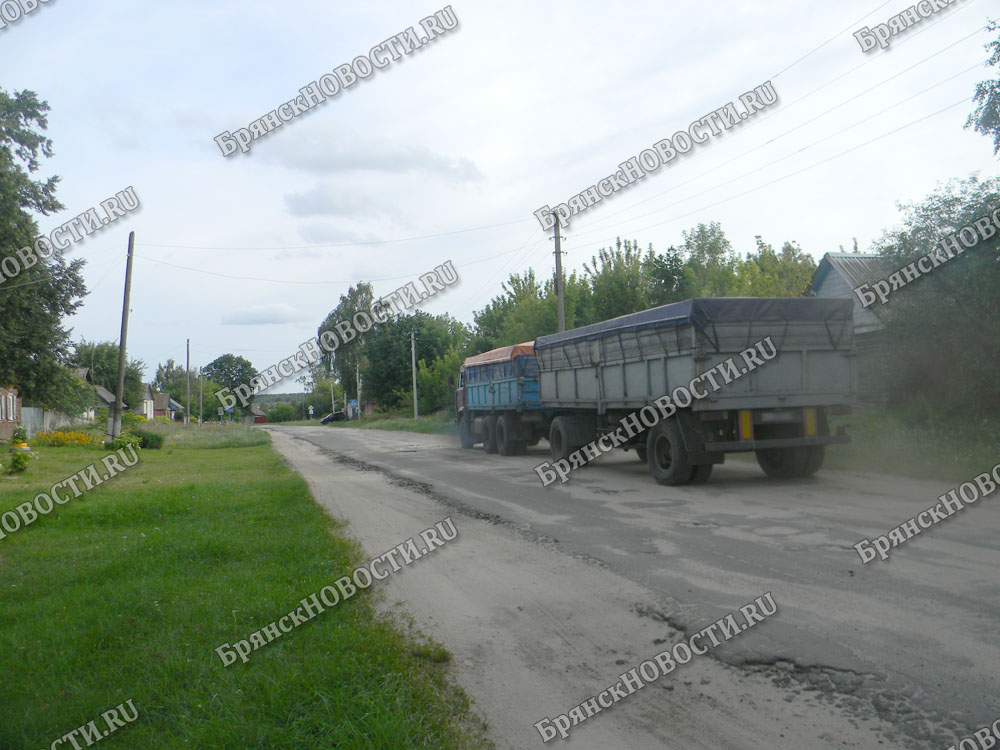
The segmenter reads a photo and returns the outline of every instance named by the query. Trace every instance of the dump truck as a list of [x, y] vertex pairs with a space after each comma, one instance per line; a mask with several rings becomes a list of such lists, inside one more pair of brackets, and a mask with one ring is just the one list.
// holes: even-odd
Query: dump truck
[[[546, 435], [553, 461], [567, 458], [575, 451], [609, 433], [621, 434], [618, 422], [711, 371], [723, 373], [705, 395], [682, 405], [670, 416], [630, 437], [621, 447], [635, 452], [659, 483], [671, 485], [706, 482], [728, 452], [754, 452], [763, 472], [774, 478], [808, 477], [823, 464], [827, 444], [848, 442], [843, 429], [831, 434], [829, 416], [850, 412], [856, 388], [852, 300], [810, 298], [696, 298], [537, 338], [533, 344], [498, 350], [467, 359], [459, 376], [467, 389], [458, 412], [463, 447], [482, 442], [487, 451], [513, 456]], [[767, 338], [775, 355], [754, 368], [741, 367], [741, 354]], [[466, 394], [473, 383], [480, 389], [473, 399]]]

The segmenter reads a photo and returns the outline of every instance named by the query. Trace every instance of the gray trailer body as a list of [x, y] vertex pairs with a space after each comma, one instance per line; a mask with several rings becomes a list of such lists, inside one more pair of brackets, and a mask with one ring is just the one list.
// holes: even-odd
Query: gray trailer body
[[776, 357], [690, 406], [693, 411], [756, 409], [791, 407], [826, 407], [851, 404], [856, 386], [853, 344], [853, 308], [851, 300], [808, 298], [727, 298], [687, 300], [537, 339], [535, 345], [539, 365], [541, 402], [547, 407], [597, 413], [639, 408], [668, 393], [731, 357], [745, 370], [740, 352], [769, 335], [778, 352]]

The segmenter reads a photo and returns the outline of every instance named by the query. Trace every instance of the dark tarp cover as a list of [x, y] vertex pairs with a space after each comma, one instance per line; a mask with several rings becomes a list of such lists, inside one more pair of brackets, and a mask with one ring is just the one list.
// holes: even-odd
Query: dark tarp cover
[[714, 323], [734, 322], [783, 321], [818, 322], [847, 320], [853, 316], [853, 299], [803, 297], [799, 298], [697, 298], [658, 307], [563, 332], [539, 337], [535, 342], [536, 351], [568, 343], [599, 339], [612, 334], [678, 326], [688, 324], [702, 330]]

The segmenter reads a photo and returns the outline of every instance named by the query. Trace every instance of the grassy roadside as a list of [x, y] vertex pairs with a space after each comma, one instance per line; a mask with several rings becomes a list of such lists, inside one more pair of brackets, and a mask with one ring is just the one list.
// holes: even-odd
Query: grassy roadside
[[831, 428], [846, 424], [851, 443], [829, 447], [824, 467], [876, 472], [916, 478], [964, 481], [979, 473], [990, 470], [1000, 459], [997, 446], [1000, 428], [984, 419], [979, 423], [926, 419], [883, 408], [855, 409], [853, 414], [831, 419]]
[[384, 415], [366, 417], [360, 420], [331, 422], [327, 425], [320, 425], [317, 420], [309, 421], [300, 420], [276, 423], [273, 425], [284, 426], [320, 426], [353, 429], [372, 429], [396, 431], [408, 431], [429, 434], [456, 434], [455, 417], [448, 414], [433, 414], [415, 419], [411, 417]]
[[[162, 450], [144, 450], [138, 465], [0, 540], [0, 748], [36, 750], [131, 697], [140, 717], [110, 738], [121, 748], [462, 748], [483, 746], [475, 733], [467, 699], [449, 682], [438, 647], [423, 642], [376, 612], [371, 594], [354, 596], [251, 654], [249, 663], [224, 667], [213, 648], [239, 640], [298, 606], [298, 602], [363, 562], [358, 549], [311, 499], [305, 482], [285, 467], [259, 430], [220, 427], [166, 428], [169, 440]], [[45, 447], [23, 476], [0, 478], [0, 514], [107, 454], [103, 449]]]

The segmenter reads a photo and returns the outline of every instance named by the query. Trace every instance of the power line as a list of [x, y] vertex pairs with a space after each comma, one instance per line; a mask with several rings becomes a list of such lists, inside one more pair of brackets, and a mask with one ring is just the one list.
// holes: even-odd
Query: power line
[[139, 243], [141, 247], [149, 247], [173, 249], [210, 250], [222, 250], [265, 251], [314, 249], [375, 245], [414, 241], [448, 236], [490, 229], [522, 223], [531, 219], [524, 218], [488, 225], [447, 231], [439, 233], [383, 240], [374, 240], [292, 246], [264, 246], [260, 247], [179, 245], [167, 244]]
[[784, 73], [813, 54], [844, 33], [848, 31], [866, 18], [892, 2], [894, 0], [887, 0], [880, 5], [862, 16], [839, 32], [788, 65], [780, 71], [771, 77], [776, 78]]
[[[302, 285], [350, 285], [356, 283], [356, 280], [318, 281], [287, 280], [256, 277], [240, 276], [186, 266], [172, 263], [143, 255], [145, 260], [183, 270], [237, 280], [253, 281], [271, 283]], [[506, 255], [518, 252], [522, 248], [518, 248], [513, 250], [505, 251], [496, 255], [461, 264], [455, 264], [460, 268], [494, 259]], [[412, 278], [419, 273], [412, 273], [398, 276], [367, 279], [371, 282], [398, 280]]]
[[[980, 67], [981, 63], [977, 63], [891, 105], [877, 112], [840, 129], [818, 140], [803, 146], [759, 168], [751, 170], [735, 177], [726, 180], [726, 185], [757, 173], [810, 149], [916, 98], [970, 71]], [[715, 185], [670, 204], [665, 205], [643, 214], [631, 217], [632, 221], [656, 214], [662, 211], [719, 189], [722, 185]], [[605, 231], [608, 227], [598, 227], [576, 234], [576, 238], [597, 232]], [[729, 164], [753, 152], [756, 148], [726, 162], [722, 166]], [[682, 184], [688, 184], [715, 170], [712, 169]], [[662, 195], [670, 190], [657, 195]]]
[[[987, 28], [983, 26], [964, 36], [954, 42], [896, 73], [856, 95], [829, 108], [823, 112], [734, 157], [700, 173], [696, 176], [634, 203], [617, 211], [602, 215], [598, 221], [602, 223], [613, 217], [618, 216], [654, 199], [676, 190], [737, 161], [767, 146], [824, 116], [872, 91], [941, 54]], [[856, 70], [862, 66], [857, 66], [846, 73], [833, 79], [790, 103], [781, 111], [787, 111], [788, 107], [798, 103], [835, 81]], [[978, 62], [968, 70], [979, 66]]]
[[964, 98], [943, 108], [898, 127], [869, 140], [795, 171], [737, 194], [663, 221], [643, 227], [619, 233], [627, 235], [645, 231], [697, 213], [747, 195], [843, 156], [940, 114], [968, 102], [968, 98]]

